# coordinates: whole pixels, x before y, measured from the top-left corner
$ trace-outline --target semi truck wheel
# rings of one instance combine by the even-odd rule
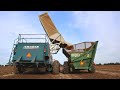
[[[67,61],[65,61],[63,67],[63,73],[65,74],[69,73],[69,65]]]
[[[19,74],[24,72],[22,67],[17,67],[15,64],[14,66],[14,72],[15,74]]]
[[[18,74],[19,72],[15,62],[13,64],[14,70],[14,74]]]
[[[95,67],[96,66],[92,65],[91,69],[88,69],[88,72],[91,73],[95,73]]]
[[[60,65],[59,61],[55,60],[53,63],[52,68],[53,66],[53,74],[59,74],[60,70]]]
[[[18,71],[20,72],[18,73],[23,73],[24,72],[24,68],[23,67],[19,67]]]
[[[15,66],[14,67],[14,74],[19,74],[18,68]]]
[[[25,72],[21,69],[23,68],[18,67],[14,67],[14,72],[15,74],[19,74]]]

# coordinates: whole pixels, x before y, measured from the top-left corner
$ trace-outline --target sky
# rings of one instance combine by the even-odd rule
[[[120,37],[119,39],[120,31],[120,11],[47,11],[53,21],[55,25],[66,41],[70,43],[74,44],[87,41],[94,41],[99,40],[98,45],[95,57],[95,63],[109,63],[114,62],[112,63],[119,62],[120,62],[120,47],[119,49],[120,43]],[[18,36],[18,34],[45,34],[45,32],[39,20],[38,15],[43,14],[41,13],[47,12],[45,11],[0,11],[0,43],[0,64],[4,65],[9,61],[10,53],[11,53],[14,41]],[[62,65],[64,61],[67,61],[67,58],[62,54],[62,50],[60,50],[57,55],[53,55],[53,58],[59,60],[59,61]]]

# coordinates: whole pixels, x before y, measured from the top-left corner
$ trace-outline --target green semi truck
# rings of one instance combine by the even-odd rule
[[[15,41],[12,53],[11,54],[10,60],[12,60],[14,68],[14,72],[17,74],[18,73],[23,73],[27,71],[40,72],[52,72],[56,74],[57,73],[59,73],[59,67],[60,65],[58,61],[56,59],[54,62],[52,56],[50,52],[50,48],[49,43],[46,38],[47,36],[43,34],[19,34],[19,36]],[[39,36],[39,38],[38,37],[36,38],[31,38],[31,36]],[[25,37],[23,36],[27,36],[27,38]],[[41,35],[42,37],[41,39],[40,37]],[[30,41],[31,39],[32,41],[32,42]],[[33,42],[34,41],[36,42]]]

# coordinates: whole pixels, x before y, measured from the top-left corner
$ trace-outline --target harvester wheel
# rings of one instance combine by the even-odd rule
[[[24,68],[23,67],[19,67],[18,69],[19,73],[23,73],[24,72]]]
[[[59,74],[60,70],[60,65],[59,61],[55,60],[53,63],[52,68],[53,66],[53,74]]]
[[[23,73],[23,71],[21,67],[18,67],[14,66],[14,73],[17,74]]]
[[[19,74],[19,71],[17,67],[15,65],[14,68],[14,72],[15,74]]]
[[[69,65],[67,61],[65,61],[63,67],[63,72],[64,74],[68,74],[69,72]]]
[[[90,69],[88,69],[89,74],[90,73],[95,73],[95,68],[93,64],[90,71]]]

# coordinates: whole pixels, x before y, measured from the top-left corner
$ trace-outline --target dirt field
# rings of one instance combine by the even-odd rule
[[[86,71],[81,71],[80,73],[70,74],[65,74],[59,73],[61,74],[54,75],[50,73],[45,73],[33,74],[31,73],[27,74],[29,73],[25,74],[16,74],[16,76],[13,72],[13,67],[8,66],[6,67],[0,67],[0,79],[120,79],[120,65],[103,65],[99,66],[96,66],[96,72],[94,73],[89,73]]]

